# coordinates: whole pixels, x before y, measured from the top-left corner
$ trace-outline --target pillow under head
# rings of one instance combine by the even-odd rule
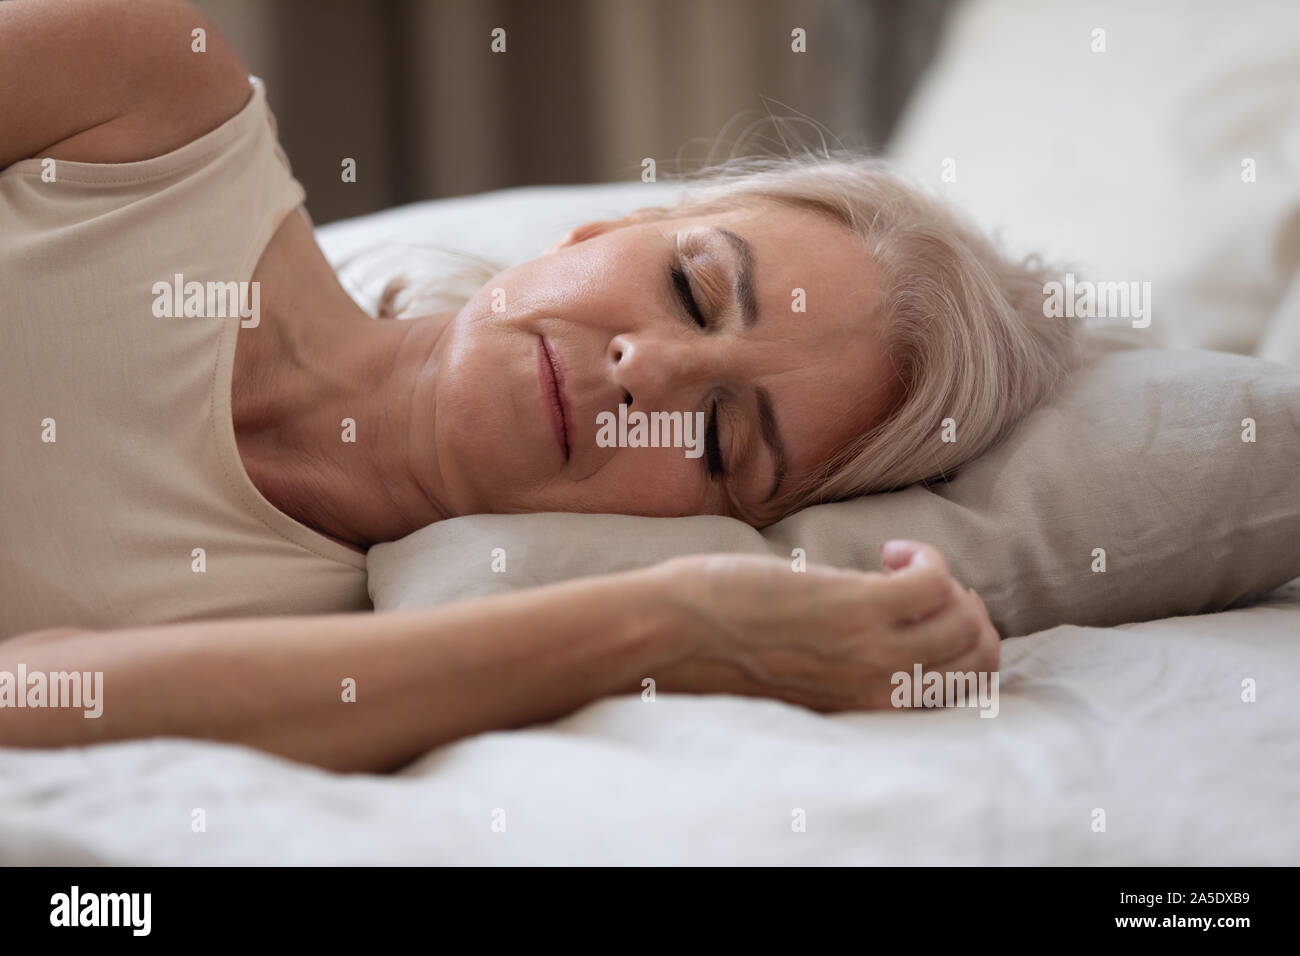
[[[1134,348],[1098,354],[1079,368],[1052,399],[1026,417],[1007,439],[944,482],[808,508],[762,531],[724,517],[653,518],[580,514],[478,515],[446,520],[368,552],[370,594],[377,610],[409,608],[647,565],[676,555],[715,551],[770,553],[794,561],[799,548],[808,561],[876,571],[881,545],[890,538],[913,538],[937,545],[957,580],[978,590],[1003,636],[1019,635],[1066,623],[1099,626],[1220,610],[1255,599],[1300,574],[1300,370],[1253,358],[1202,350]]]

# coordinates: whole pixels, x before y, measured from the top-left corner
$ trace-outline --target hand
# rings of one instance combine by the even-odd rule
[[[999,666],[1000,640],[980,597],[951,578],[942,555],[932,546],[912,541],[890,541],[882,550],[882,572],[861,572],[813,565],[798,573],[783,559],[731,554],[705,555],[674,559],[657,567],[685,634],[685,654],[655,679],[664,692],[729,693],[777,698],[823,712],[890,707],[891,676],[920,664],[923,671],[994,671]]]

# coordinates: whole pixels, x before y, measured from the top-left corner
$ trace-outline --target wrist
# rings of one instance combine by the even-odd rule
[[[699,642],[699,630],[684,594],[690,582],[676,562],[670,561],[610,576],[622,602],[623,612],[621,616],[623,638],[631,649],[632,673],[624,674],[630,679],[629,690],[640,692],[644,678],[654,678],[658,685],[662,676],[679,667],[696,653]]]

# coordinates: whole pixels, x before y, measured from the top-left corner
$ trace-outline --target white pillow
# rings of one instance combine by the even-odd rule
[[[419,276],[439,265],[435,247],[485,257],[505,268],[533,258],[578,225],[587,221],[617,218],[640,207],[668,203],[684,189],[671,183],[637,183],[528,187],[411,204],[375,214],[325,225],[316,230],[316,238],[348,291],[362,308],[374,315],[381,290],[394,274],[407,268]]]
[[[904,115],[890,150],[905,169],[953,198],[988,229],[999,229],[1017,252],[1041,252],[1094,280],[1152,282],[1151,341],[1253,353],[1297,267],[1296,257],[1280,249],[1300,210],[1300,4],[1268,0],[1235,2],[1098,0],[1084,4],[1043,3],[1026,0],[977,0],[955,9],[939,56]],[[1242,182],[1242,163],[1254,161],[1256,182]],[[1095,30],[1104,30],[1105,52],[1092,52]],[[953,160],[956,182],[944,181],[944,160]]]

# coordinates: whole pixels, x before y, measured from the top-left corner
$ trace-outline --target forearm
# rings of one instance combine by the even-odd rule
[[[103,672],[103,716],[88,719],[76,708],[0,708],[0,746],[57,746],[151,736],[198,737],[238,742],[339,771],[375,771],[399,767],[431,747],[471,734],[552,719],[604,695],[637,689],[641,678],[679,659],[675,630],[653,575],[639,572],[601,577],[410,612],[206,622],[116,631],[53,635],[43,640],[16,639],[0,643],[0,670],[16,674],[21,662],[28,672]],[[344,701],[344,681],[355,680],[355,702]]]

